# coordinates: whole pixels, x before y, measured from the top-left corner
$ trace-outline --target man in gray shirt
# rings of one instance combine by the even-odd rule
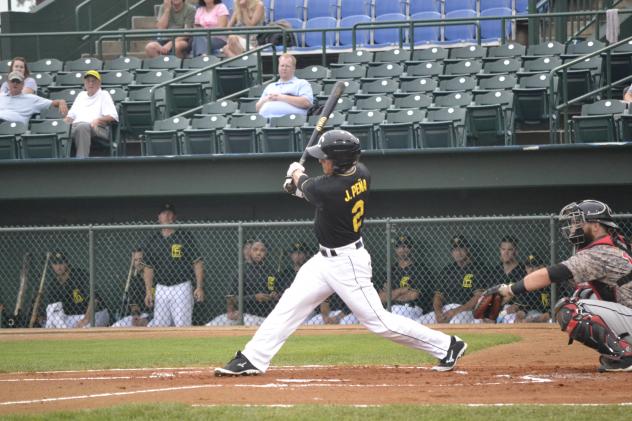
[[[160,6],[156,27],[158,29],[175,29],[194,28],[195,8],[183,0],[163,0],[163,5]],[[175,42],[175,49],[172,39],[167,37],[158,37],[157,40],[149,42],[145,47],[145,53],[148,58],[158,57],[160,55],[168,55],[173,50],[178,58],[187,58],[190,48],[189,37],[176,37]]]
[[[63,100],[51,100],[43,98],[33,94],[23,94],[22,91],[24,83],[24,76],[18,72],[11,72],[8,77],[8,81],[9,91],[8,95],[0,95],[0,122],[4,121],[19,122],[28,125],[31,116],[53,106],[58,108],[62,116],[66,116],[68,109],[66,102]]]

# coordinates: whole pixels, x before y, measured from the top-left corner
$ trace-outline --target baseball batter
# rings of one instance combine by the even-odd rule
[[[620,228],[613,220],[611,210],[606,204],[595,200],[585,200],[578,203],[572,203],[563,208],[560,215],[562,233],[574,246],[575,254],[565,261],[534,271],[518,282],[498,285],[486,291],[484,295],[499,294],[507,300],[517,295],[547,287],[552,283],[572,282],[576,289],[572,297],[559,300],[555,308],[555,316],[563,331],[568,332],[571,343],[575,340],[601,353],[599,371],[623,371],[632,372],[632,270],[632,252],[630,244],[624,237]]]
[[[361,236],[363,221],[368,209],[371,178],[368,169],[358,161],[360,153],[360,142],[355,136],[343,130],[333,130],[322,135],[317,144],[307,148],[308,154],[318,159],[325,175],[317,177],[308,177],[300,163],[292,163],[286,173],[297,187],[294,194],[299,197],[303,197],[316,208],[315,223],[315,233],[320,245],[320,251],[301,267],[294,281],[242,352],[238,351],[233,359],[223,368],[215,368],[215,375],[222,376],[255,375],[266,372],[272,359],[287,339],[319,303],[334,293],[338,294],[359,320],[371,331],[395,342],[428,352],[441,361],[433,369],[439,371],[448,371],[453,369],[457,361],[465,352],[468,345],[457,337],[432,330],[410,319],[390,313],[385,310],[371,281],[371,259]]]

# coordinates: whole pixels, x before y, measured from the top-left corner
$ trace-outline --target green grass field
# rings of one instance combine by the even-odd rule
[[[421,405],[393,405],[360,407],[320,405],[297,405],[289,407],[231,406],[192,407],[188,405],[156,403],[118,406],[112,408],[27,415],[1,416],[3,420],[177,420],[329,420],[471,420],[504,421],[508,419],[525,420],[608,420],[629,419],[629,407],[611,405],[597,406],[520,405],[510,406]],[[228,337],[143,339],[93,339],[6,341],[0,343],[5,358],[0,359],[0,372],[56,370],[104,369],[112,368],[200,366],[205,367],[224,364],[237,349],[241,349],[250,337]],[[371,334],[292,336],[272,363],[276,365],[306,365],[310,364],[345,365],[426,364],[434,360],[422,353],[395,344]],[[517,336],[506,334],[460,334],[469,344],[468,354],[482,349],[519,340]]]

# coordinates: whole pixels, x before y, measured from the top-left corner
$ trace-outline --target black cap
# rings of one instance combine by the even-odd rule
[[[53,252],[52,252],[50,256],[50,263],[53,264],[57,264],[68,263],[67,259],[63,251],[58,250]]]
[[[455,236],[451,239],[450,244],[452,249],[459,248],[468,248],[470,247],[469,243],[463,236],[459,235],[458,235],[456,236]]]
[[[534,253],[530,253],[527,257],[525,264],[525,265],[533,267],[542,266],[544,263],[542,259]]]
[[[295,242],[291,244],[289,251],[290,253],[295,252],[300,252],[308,254],[307,253],[307,251],[308,249],[305,243],[301,242]]]
[[[403,245],[409,247],[407,248],[412,248],[413,244],[413,242],[410,236],[405,235],[401,235],[399,236],[398,236],[395,242],[395,248],[399,247]]]
[[[175,214],[176,212],[175,207],[174,205],[170,203],[166,203],[160,208],[159,213],[161,213],[166,211],[170,211],[174,213]]]

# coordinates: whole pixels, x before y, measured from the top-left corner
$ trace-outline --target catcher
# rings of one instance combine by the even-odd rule
[[[536,270],[520,281],[510,284],[501,284],[486,290],[475,310],[475,316],[494,319],[500,306],[499,301],[506,302],[515,296],[546,287],[553,283],[573,282],[575,291],[571,297],[560,299],[555,306],[554,315],[562,330],[569,334],[569,344],[575,340],[600,352],[600,372],[624,371],[632,372],[632,249],[618,225],[613,221],[611,209],[605,204],[596,200],[585,200],[578,203],[571,203],[562,209],[559,216],[562,234],[574,247],[574,255],[560,263]]]

